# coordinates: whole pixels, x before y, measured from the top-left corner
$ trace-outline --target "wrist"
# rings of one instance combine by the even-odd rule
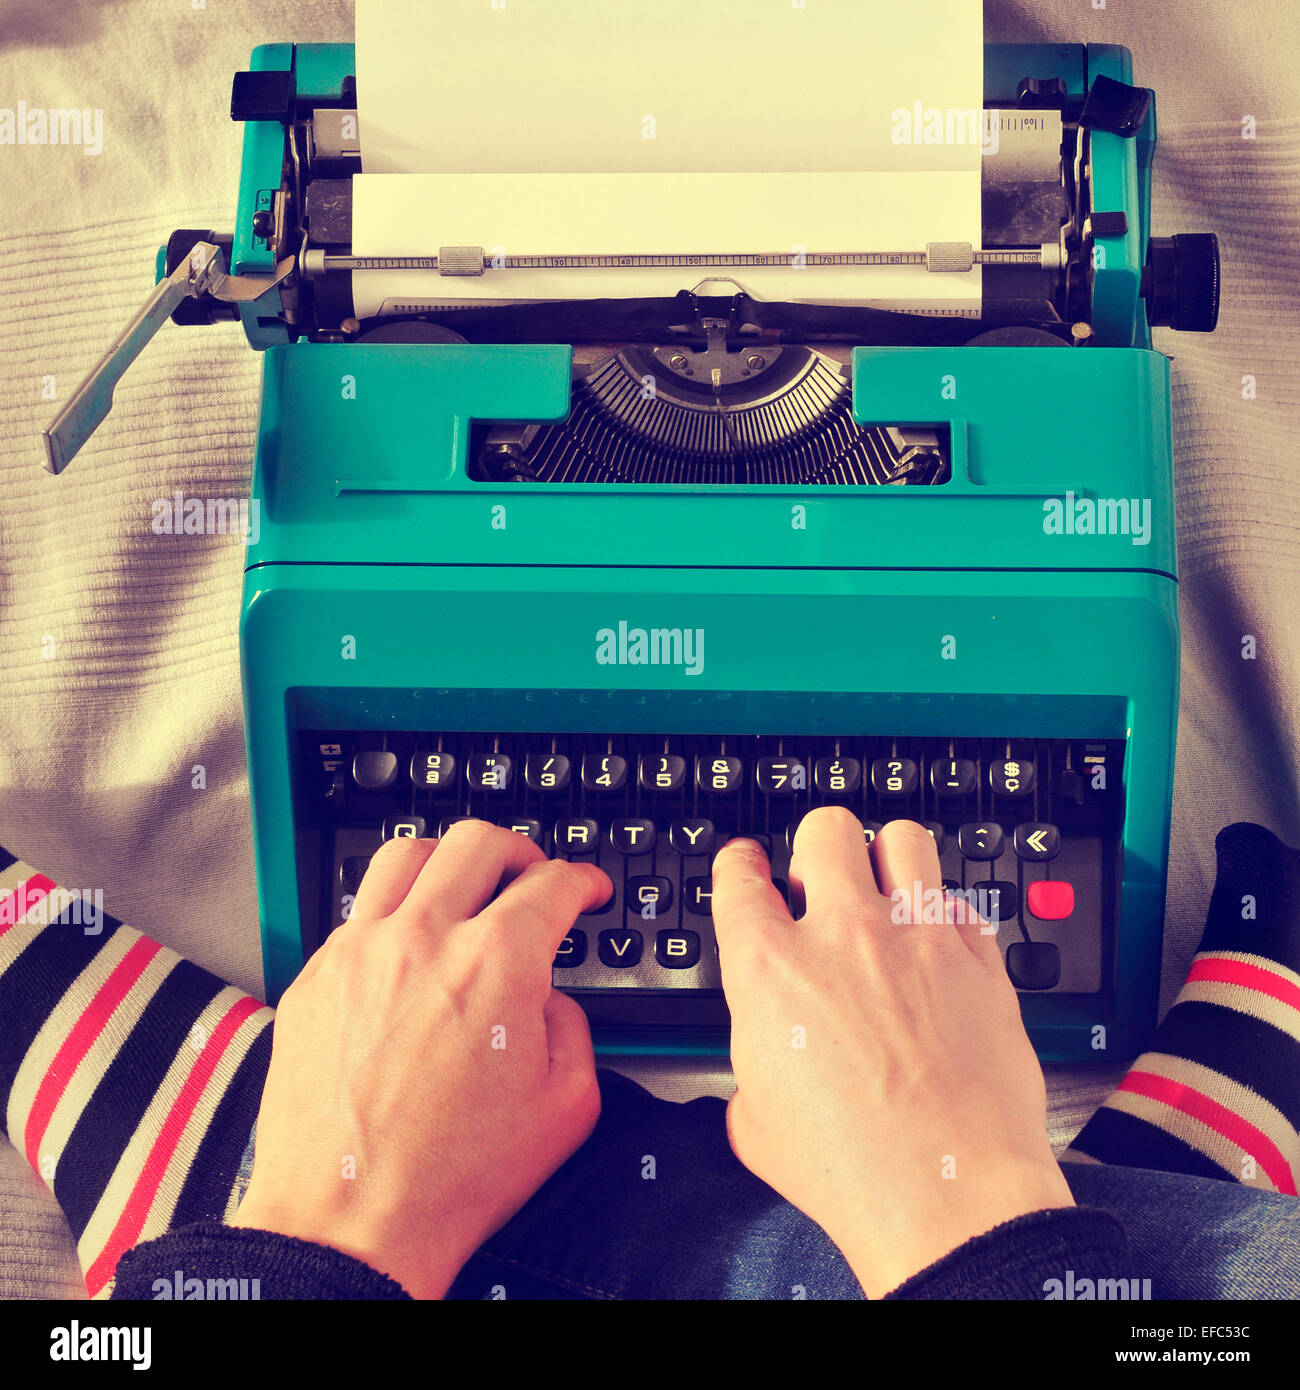
[[[1076,1204],[1063,1175],[1053,1160],[1048,1167],[1037,1163],[1022,1165],[1003,1161],[990,1165],[991,1181],[949,1180],[913,1194],[912,1199],[898,1202],[883,1223],[878,1208],[866,1220],[845,1222],[838,1231],[827,1228],[869,1298],[879,1299],[964,1244],[1011,1220],[1038,1211],[1072,1207]]]
[[[255,1193],[251,1186],[229,1225],[266,1231],[333,1248],[398,1282],[413,1299],[442,1300],[465,1261],[440,1260],[428,1247],[407,1251],[403,1239],[394,1238],[394,1232],[402,1231],[410,1224],[399,1217],[365,1216],[353,1209],[339,1210],[306,1204],[300,1201],[284,1202]]]

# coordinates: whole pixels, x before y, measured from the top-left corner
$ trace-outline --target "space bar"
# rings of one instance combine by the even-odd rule
[[[730,1016],[722,992],[717,990],[663,991],[621,989],[617,990],[567,990],[584,1009],[592,1026],[599,1029],[686,1028],[725,1031],[730,1027]]]

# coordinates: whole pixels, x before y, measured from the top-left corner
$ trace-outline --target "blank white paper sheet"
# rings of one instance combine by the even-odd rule
[[[875,304],[978,315],[980,271],[942,276],[914,268],[822,268],[802,266],[799,252],[920,251],[930,240],[981,244],[982,0],[806,0],[656,0],[650,4],[569,0],[357,0],[356,21],[358,111],[364,173],[353,180],[353,253],[359,256],[432,256],[443,246],[482,246],[489,255],[771,255],[775,264],[738,270],[680,268],[492,270],[480,277],[442,277],[435,271],[365,271],[352,276],[358,316],[458,302],[673,295],[707,278],[729,277],[758,299]]]

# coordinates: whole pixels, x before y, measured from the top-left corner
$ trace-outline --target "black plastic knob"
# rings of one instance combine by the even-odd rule
[[[208,325],[218,321],[238,319],[238,308],[235,304],[213,299],[206,294],[198,298],[190,297],[179,303],[170,317],[173,323],[183,326]],[[220,247],[228,265],[233,243],[232,235],[219,235],[209,230],[180,229],[172,232],[167,245],[165,263],[166,273],[171,274],[190,253],[198,242],[212,242]]]
[[[1220,266],[1217,236],[1213,233],[1176,235],[1168,238],[1151,238],[1140,291],[1147,302],[1147,317],[1151,326],[1168,326],[1180,331],[1211,332],[1217,325],[1220,297]]]

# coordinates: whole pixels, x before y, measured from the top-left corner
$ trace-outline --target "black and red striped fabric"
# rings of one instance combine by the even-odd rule
[[[1300,886],[1300,855],[1260,826],[1242,823],[1227,827],[1216,839],[1218,870],[1202,942],[1177,999],[1158,1030],[1153,1048],[1141,1056],[1063,1156],[1067,1160],[1103,1162],[1211,1177],[1296,1196],[1300,1180]]]
[[[8,1136],[54,1193],[72,1230],[90,1296],[107,1296],[118,1259],[131,1245],[183,1223],[226,1216],[243,1151],[254,1123],[270,1054],[272,1010],[105,913],[88,923],[85,903],[5,853],[0,866],[0,1112]]]

